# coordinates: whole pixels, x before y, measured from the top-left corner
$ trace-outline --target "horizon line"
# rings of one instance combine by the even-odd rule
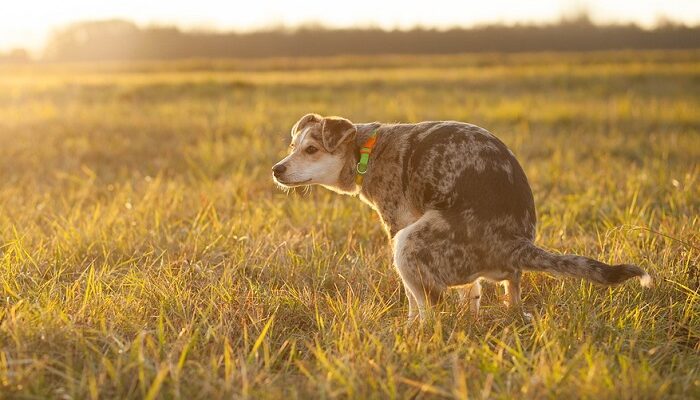
[[[274,32],[285,32],[294,33],[306,30],[329,31],[366,30],[390,32],[431,31],[474,30],[489,28],[548,27],[580,23],[586,23],[596,27],[634,27],[647,31],[651,31],[671,27],[694,29],[700,28],[700,20],[692,24],[680,20],[661,15],[657,19],[653,24],[645,24],[638,21],[610,20],[598,21],[588,13],[584,12],[575,15],[563,14],[556,19],[530,20],[525,19],[513,22],[498,20],[459,24],[423,24],[419,23],[403,26],[399,24],[387,25],[375,22],[357,23],[349,25],[337,24],[330,24],[314,19],[310,19],[297,23],[272,22],[249,27],[241,27],[231,26],[225,27],[214,24],[191,24],[161,21],[139,22],[131,18],[116,17],[112,18],[98,18],[77,20],[54,26],[42,41],[41,45],[10,45],[0,46],[0,55],[8,54],[14,51],[25,51],[34,57],[45,51],[51,36],[57,33],[80,25],[110,22],[122,22],[131,24],[141,30],[156,29],[175,29],[183,33],[222,34],[250,34]]]

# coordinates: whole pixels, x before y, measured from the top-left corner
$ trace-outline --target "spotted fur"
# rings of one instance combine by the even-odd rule
[[[294,186],[294,176],[309,178],[304,184],[319,184],[341,193],[356,195],[378,212],[393,245],[395,266],[403,281],[409,303],[409,320],[419,316],[423,319],[428,306],[438,301],[446,288],[458,287],[474,313],[478,312],[482,279],[503,282],[506,287],[511,307],[520,304],[520,282],[522,271],[539,271],[587,279],[600,284],[613,285],[637,276],[645,285],[650,282],[649,276],[639,267],[628,264],[613,266],[582,256],[554,254],[534,245],[536,216],[532,192],[523,169],[507,146],[487,130],[471,124],[451,121],[424,122],[415,124],[353,124],[342,118],[310,114],[302,118],[292,129],[293,152],[273,167],[275,181],[282,186]],[[374,130],[378,135],[361,187],[355,183],[355,167],[359,159],[359,150]],[[303,150],[309,146],[323,147],[325,154],[313,158]],[[323,171],[311,173],[319,164],[324,163]]]

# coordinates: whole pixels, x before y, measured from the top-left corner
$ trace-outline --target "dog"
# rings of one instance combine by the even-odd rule
[[[437,303],[447,288],[457,288],[473,314],[478,316],[482,280],[501,282],[506,288],[508,306],[521,308],[521,282],[522,271],[536,271],[587,279],[601,285],[614,285],[636,276],[644,287],[651,285],[651,276],[637,266],[629,264],[611,265],[583,256],[555,254],[534,245],[536,218],[533,194],[523,169],[507,146],[489,131],[471,124],[452,121],[435,121],[412,124],[354,123],[344,118],[306,114],[292,128],[289,154],[272,167],[274,181],[283,188],[311,185],[319,185],[341,194],[356,195],[377,212],[392,243],[394,265],[402,280],[409,305],[408,320],[425,319],[430,306]]]

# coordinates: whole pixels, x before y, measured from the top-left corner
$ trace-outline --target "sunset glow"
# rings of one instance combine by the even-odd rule
[[[29,0],[0,7],[0,51],[20,47],[39,52],[52,30],[80,21],[118,18],[130,20],[142,25],[159,24],[176,25],[185,29],[246,30],[275,26],[292,27],[307,23],[319,23],[330,27],[375,26],[389,29],[419,26],[432,27],[470,26],[488,23],[539,23],[556,21],[562,17],[586,11],[595,22],[631,22],[650,27],[663,18],[687,24],[697,24],[700,20],[700,1],[618,1],[612,2],[599,0],[581,1],[568,1],[546,0],[534,2],[525,2],[513,0],[494,0],[487,2],[444,0],[432,1],[427,8],[424,3],[397,2],[393,1],[381,2],[365,0],[332,4],[332,11],[327,2],[315,0],[299,2],[264,0],[253,2],[233,2],[217,0],[185,1],[148,1],[126,0],[118,2],[98,2],[82,0],[51,1]]]

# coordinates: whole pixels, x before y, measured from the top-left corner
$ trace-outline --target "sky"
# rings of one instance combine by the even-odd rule
[[[292,27],[311,22],[333,27],[374,26],[391,29],[417,26],[442,28],[458,26],[466,27],[488,23],[551,22],[558,20],[562,15],[572,15],[585,9],[595,22],[632,22],[651,28],[661,17],[691,25],[700,24],[700,0],[489,0],[485,1],[459,0],[402,1],[360,0],[337,2],[326,0],[300,0],[294,1],[272,0],[73,0],[5,0],[0,3],[0,52],[19,47],[35,52],[40,52],[52,31],[78,21],[119,18],[133,21],[141,25],[176,25],[184,29],[205,29],[245,31],[280,25]]]

